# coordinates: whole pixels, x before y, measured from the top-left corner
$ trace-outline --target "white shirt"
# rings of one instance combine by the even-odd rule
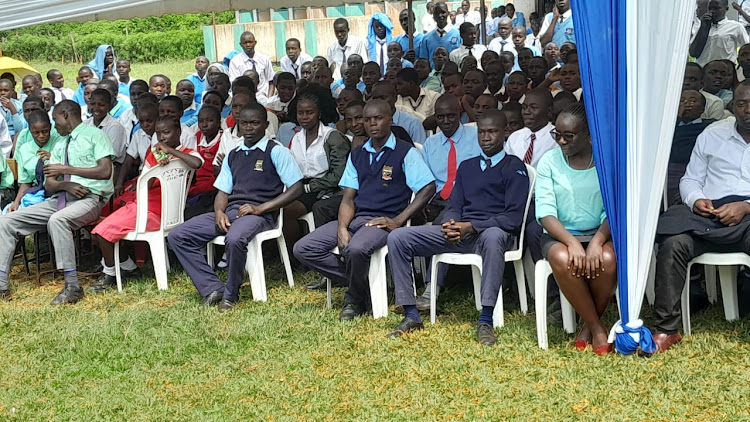
[[[283,102],[279,99],[278,95],[274,95],[274,96],[270,98],[266,104],[266,108],[275,111],[287,112],[288,106],[290,102]]]
[[[233,82],[237,77],[242,76],[245,71],[250,70],[255,70],[259,75],[259,83],[256,88],[258,92],[267,93],[269,88],[269,84],[273,79],[274,73],[273,66],[268,55],[255,51],[252,59],[244,51],[231,59],[229,65],[229,74],[230,82]]]
[[[121,114],[117,120],[125,129],[126,133],[128,137],[128,146],[131,141],[130,136],[133,129],[137,124],[138,126],[139,121],[132,107]]]
[[[746,143],[737,131],[735,119],[731,118],[708,126],[698,137],[685,173],[679,184],[681,196],[684,203],[692,209],[697,200],[702,199],[716,200],[731,195],[750,196],[750,144]]]
[[[540,51],[542,51],[543,50],[539,36],[535,36],[532,31],[532,33],[531,34],[527,34],[527,37],[525,41],[525,46],[528,47],[533,47]],[[542,33],[540,30],[539,34],[541,35]]]
[[[535,168],[541,158],[546,152],[559,147],[557,143],[549,132],[555,127],[549,122],[547,125],[535,133],[536,137],[532,154],[530,165]],[[532,131],[529,128],[525,127],[512,133],[508,138],[505,144],[504,148],[507,154],[515,156],[523,160],[530,144]]]
[[[434,91],[420,88],[420,92],[416,101],[409,97],[403,97],[399,95],[396,102],[396,107],[404,112],[408,114],[414,114],[411,112],[415,112],[427,117],[434,115],[435,111],[434,110],[435,104],[440,94]]]
[[[127,134],[124,127],[115,119],[111,115],[107,114],[99,125],[98,128],[102,130],[107,136],[111,142],[115,157],[114,161],[120,164],[124,162],[129,134]],[[94,119],[93,117],[85,121],[85,123],[90,126],[97,127],[94,123]]]
[[[460,66],[461,62],[464,58],[470,54],[476,58],[478,67],[481,71],[481,55],[488,49],[483,45],[479,44],[475,44],[470,48],[462,44],[456,49],[451,52],[449,56],[450,60]]]
[[[750,39],[744,26],[738,22],[725,18],[716,24],[711,24],[707,41],[703,50],[699,57],[696,58],[696,63],[703,67],[710,62],[716,60],[727,59],[732,62],[736,62],[739,47],[750,42]],[[692,36],[690,43],[692,44],[698,33]]]
[[[145,157],[151,145],[151,137],[146,134],[142,129],[138,129],[134,134],[130,143],[127,148],[127,155],[131,156],[132,158],[140,160],[139,169],[139,173],[142,169],[145,162]]]
[[[704,97],[706,99],[706,103],[704,112],[701,116],[701,118],[706,119],[714,119],[719,120],[723,119],[724,115],[724,104],[721,98],[707,92],[700,90],[700,92]]]
[[[739,3],[740,7],[745,13],[750,14],[750,0],[740,0]],[[750,23],[746,21],[742,15],[742,14],[738,13],[738,22],[744,26],[750,26]]]
[[[311,145],[307,148],[306,132],[303,128],[293,136],[290,147],[290,150],[303,175],[303,178],[315,178],[324,175],[329,169],[328,161],[324,146],[329,133],[335,129],[320,123],[317,136]]]
[[[481,23],[481,16],[479,12],[471,10],[465,14],[456,14],[456,20],[455,25],[458,26],[465,22],[469,22],[476,26]]]
[[[337,40],[330,44],[327,50],[327,58],[330,65],[336,64],[333,74],[333,79],[337,80],[342,77],[340,70],[344,60],[344,54],[347,59],[352,54],[359,54],[366,63],[369,59],[367,44],[363,39],[357,36],[349,34],[345,46],[342,47]]]
[[[5,119],[0,118],[0,150],[2,151],[3,159],[7,159],[10,155],[11,150],[13,145],[13,142],[9,132],[9,128]]]
[[[387,41],[376,38],[374,43],[375,45],[375,62],[383,69],[387,69],[387,65],[389,60],[387,52]],[[382,53],[383,63],[381,63],[381,49]]]
[[[180,143],[184,147],[195,150],[197,149],[197,138],[192,128],[180,123],[181,128]],[[151,140],[152,147],[158,143],[157,133],[154,133]]]
[[[551,24],[552,20],[554,17],[554,13],[551,12],[546,15],[543,21],[542,25],[540,29],[539,34],[544,34],[547,30]],[[564,22],[571,18],[572,18],[572,9],[568,10],[561,15],[563,19],[562,22]]]
[[[55,97],[54,101],[56,105],[64,99],[71,100],[73,99],[74,92],[69,88],[64,88],[66,87],[61,88],[49,87],[54,93]]]
[[[492,40],[487,48],[499,54],[507,51],[512,52],[515,57],[518,54],[512,41],[512,37],[510,35],[506,40],[501,37],[497,37]]]
[[[422,19],[421,24],[422,22],[422,29],[424,33],[428,33],[435,29],[436,29],[437,26],[435,21],[434,20],[433,16],[426,12]]]
[[[301,51],[299,55],[295,62],[292,62],[288,55],[283,56],[280,61],[281,72],[288,72],[294,74],[297,80],[301,79],[301,65],[309,61],[311,62],[313,58],[309,55]]]

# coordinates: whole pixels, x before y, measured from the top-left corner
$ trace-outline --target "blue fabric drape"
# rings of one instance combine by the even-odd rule
[[[94,72],[98,79],[102,79],[105,71],[105,57],[107,49],[112,49],[113,55],[113,62],[112,71],[114,71],[114,66],[116,62],[116,56],[114,56],[114,48],[110,45],[100,45],[97,49],[95,56],[87,65]]]
[[[385,43],[386,47],[392,40],[392,31],[394,26],[388,16],[383,13],[378,12],[373,15],[370,21],[368,28],[367,40],[368,44],[368,53],[370,61],[377,61],[377,48],[376,50],[377,37],[373,28],[373,22],[377,21],[385,27],[386,31]]]

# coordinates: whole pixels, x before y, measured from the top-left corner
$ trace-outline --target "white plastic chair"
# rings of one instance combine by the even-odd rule
[[[136,188],[137,208],[135,230],[125,235],[122,240],[133,241],[144,241],[148,243],[150,248],[158,290],[166,290],[168,286],[167,274],[170,269],[166,245],[166,237],[172,229],[184,222],[184,210],[187,198],[187,194],[194,170],[189,167],[181,160],[172,160],[166,166],[157,165],[144,172],[138,179]],[[159,181],[161,192],[161,220],[159,229],[154,231],[147,231],[148,207],[148,182],[154,178]],[[114,246],[115,267],[118,292],[122,292],[122,283],[119,258],[119,252],[120,242],[116,242]]]
[[[523,263],[524,241],[527,215],[533,195],[536,178],[536,170],[531,166],[526,164],[527,173],[529,178],[529,192],[527,196],[522,223],[516,249],[505,252],[505,262],[513,262],[515,271],[522,314],[526,314],[528,310],[525,273]],[[471,253],[462,254],[454,253],[443,253],[432,256],[431,263],[431,281],[437,281],[437,263],[443,263],[457,265],[471,265],[475,294],[476,308],[481,311],[482,307],[480,294],[482,266],[482,259],[480,255]],[[502,327],[504,323],[502,291],[501,287],[493,314],[493,327]],[[436,302],[437,296],[436,287],[437,283],[430,282],[430,299],[431,303],[430,310],[431,324],[436,322]]]
[[[268,240],[276,240],[277,243],[289,286],[293,287],[294,283],[290,261],[283,232],[283,209],[280,209],[275,228],[258,233],[248,244],[248,255],[246,265],[246,270],[249,276],[253,300],[267,302],[267,293],[266,282],[262,249],[262,243]],[[211,267],[214,263],[214,245],[225,245],[225,236],[219,236],[212,240],[207,246],[207,262]]]
[[[312,211],[307,213],[298,218],[298,221],[305,223],[307,227],[309,233],[313,232],[316,228],[314,219]]]
[[[713,286],[713,292],[709,291],[709,299],[712,294],[716,298],[715,281],[715,271],[712,266],[718,266],[725,315],[726,321],[732,321],[739,318],[739,312],[737,286],[738,265],[750,266],[750,255],[740,252],[733,253],[706,253],[694,258],[688,263],[685,286],[682,293],[681,305],[684,336],[691,336],[690,307],[689,293],[690,285],[690,274],[691,266],[695,264],[701,264],[705,265],[707,292],[710,286]]]
[[[535,266],[535,307],[538,344],[541,349],[548,349],[547,321],[547,281],[549,276],[553,274],[552,269],[548,261],[542,259],[537,262]],[[565,331],[570,334],[574,334],[576,326],[575,310],[560,290],[560,296],[563,324]]]

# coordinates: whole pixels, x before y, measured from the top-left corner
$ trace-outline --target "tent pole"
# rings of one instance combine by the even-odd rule
[[[485,0],[480,0],[480,17],[481,21],[479,30],[480,38],[483,42],[484,46],[488,44],[487,36],[486,21],[486,17]]]
[[[414,51],[414,31],[415,33],[414,21],[413,0],[407,0],[407,9],[409,10],[408,17],[408,25],[407,30],[408,28],[409,49]]]
[[[212,12],[212,26],[214,42],[215,54],[215,60],[213,61],[217,62],[218,60],[219,53],[218,52],[218,46],[216,28],[217,30],[215,12]]]

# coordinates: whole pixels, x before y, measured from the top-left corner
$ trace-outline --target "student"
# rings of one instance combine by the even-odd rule
[[[42,88],[41,84],[39,84],[37,79],[35,75],[26,75],[22,80],[22,85],[23,93],[27,96],[25,97],[32,96],[38,96],[38,90]],[[20,95],[18,100],[21,100]]]
[[[210,90],[219,92],[224,99],[224,105],[222,108],[222,117],[225,118],[229,117],[231,110],[231,103],[232,97],[230,93],[231,84],[230,84],[228,75],[221,73],[215,73],[208,76],[208,81]]]
[[[195,61],[195,68],[196,72],[186,77],[186,79],[193,83],[194,87],[195,95],[194,101],[200,106],[202,102],[202,96],[206,86],[206,79],[209,62],[208,58],[204,56],[198,56]]]
[[[362,75],[362,81],[366,88],[362,91],[364,100],[368,100],[371,98],[374,85],[379,82],[382,75],[379,66],[374,62],[368,62],[363,66]]]
[[[404,33],[399,35],[394,38],[394,41],[400,44],[405,55],[404,56],[406,60],[413,62],[416,58],[416,52],[420,52],[421,43],[424,36],[423,34],[416,30],[416,23],[413,12],[408,9],[403,9],[399,14],[399,22]],[[410,32],[408,28],[410,14],[412,19],[413,46],[410,50],[408,33]]]
[[[435,103],[440,94],[436,92],[419,87],[419,77],[416,70],[412,69],[403,69],[397,73],[397,82],[396,86],[398,94],[398,99],[395,105],[404,109],[410,112],[415,112],[420,114],[426,118],[434,114]]]
[[[128,144],[130,143],[137,128],[138,124],[138,101],[143,95],[148,93],[149,88],[147,83],[143,80],[135,80],[130,82],[129,91],[129,97],[132,107],[123,112],[118,119],[118,121],[125,129],[128,136]],[[156,102],[155,96],[154,101]]]
[[[219,191],[215,200],[214,211],[193,218],[171,231],[168,240],[180,262],[204,299],[203,304],[207,306],[218,305],[220,312],[228,311],[236,305],[239,299],[239,290],[244,278],[248,243],[257,233],[273,228],[278,217],[277,210],[287,205],[300,196],[303,191],[302,176],[289,150],[265,138],[267,122],[266,110],[259,103],[251,103],[239,113],[238,123],[244,134],[244,142],[232,150],[221,166],[221,170],[214,185]],[[228,274],[226,285],[222,283],[206,262],[200,249],[216,237],[224,234],[227,248]]]
[[[460,34],[458,30],[448,23],[448,6],[444,1],[435,2],[433,17],[436,24],[436,28],[424,36],[417,56],[421,58],[427,58],[431,60],[431,66],[436,69],[440,69],[436,64],[433,58],[436,49],[442,47],[446,49],[446,56],[451,52],[459,47],[462,42]]]
[[[311,56],[301,51],[301,42],[296,38],[290,38],[285,42],[286,56],[281,58],[280,63],[281,71],[290,73],[297,79],[302,79],[301,71],[301,67],[304,63],[312,60]]]
[[[469,23],[474,27],[478,26],[481,22],[481,16],[479,12],[471,9],[471,5],[469,0],[463,0],[461,3],[461,11],[456,11],[456,18],[455,25],[461,25],[464,23]]]
[[[529,89],[537,88],[543,83],[546,78],[547,72],[547,63],[545,57],[532,57],[528,63],[528,72],[525,72],[528,77],[530,81],[528,85]]]
[[[109,113],[112,106],[111,99],[111,93],[104,89],[96,89],[92,93],[88,104],[92,117],[85,122],[86,125],[96,127],[102,130],[111,143],[112,149],[114,153],[115,175],[116,179],[120,167],[125,159],[128,136],[123,126],[114,118]]]
[[[345,65],[342,71],[343,77],[339,84],[334,83],[335,88],[330,89],[334,98],[337,98],[343,89],[352,89],[357,90],[361,83],[361,70],[359,67],[351,66],[351,67]]]
[[[536,12],[534,12],[529,15],[530,31],[527,31],[527,35],[525,43],[525,47],[531,47],[535,48],[540,51],[542,50],[542,44],[540,38],[540,31],[542,23],[542,17]]]
[[[553,103],[551,116],[550,121],[556,121],[558,115],[566,108],[570,105],[579,101],[577,99],[572,93],[565,91],[560,91],[554,93]]]
[[[11,204],[16,196],[16,191],[14,187],[15,182],[13,173],[8,166],[6,160],[1,158],[0,163],[0,209],[4,209],[6,206]],[[2,295],[0,292],[0,300],[2,300]]]
[[[564,91],[570,92],[580,101],[582,93],[582,89],[578,65],[576,62],[563,65],[560,69],[558,75],[560,88]],[[552,77],[550,80],[554,80]]]
[[[227,108],[231,114],[231,105],[227,106],[225,104],[225,99],[221,93],[217,91],[209,90],[204,93],[202,100],[202,106],[212,106],[220,110],[222,117],[221,127],[225,130],[232,128],[227,124],[227,120],[224,116],[224,109]]]
[[[700,92],[706,99],[706,105],[704,113],[701,117],[710,119],[719,120],[724,119],[724,110],[723,101],[719,98],[703,89],[704,72],[700,65],[691,62],[687,62],[683,82],[682,90],[695,90]]]
[[[575,104],[565,110],[558,116],[553,134],[560,146],[544,155],[538,164],[535,194],[537,219],[546,232],[542,236],[542,253],[549,263],[561,291],[585,322],[574,344],[578,350],[585,350],[588,344],[592,344],[594,353],[600,355],[612,352],[612,345],[607,342],[609,330],[602,323],[600,319],[608,306],[616,289],[617,277],[615,255],[599,185],[585,111],[583,104]]]
[[[74,93],[72,99],[77,102],[81,107],[86,105],[83,94],[84,88],[86,84],[90,79],[94,78],[94,73],[90,67],[86,66],[82,66],[79,70],[76,80],[79,85],[78,89]]]
[[[513,20],[512,21],[513,27],[526,27],[526,21],[523,13],[515,11],[515,6],[511,3],[506,3],[505,6],[505,14],[500,17],[507,17]]]
[[[367,43],[361,38],[357,36],[349,34],[349,25],[347,20],[343,18],[337,18],[333,24],[334,32],[337,40],[330,44],[327,49],[327,62],[329,62],[332,70],[334,79],[339,79],[342,77],[341,70],[341,66],[347,62],[347,58],[352,54],[357,54],[361,57],[369,57]]]
[[[91,233],[94,241],[100,248],[103,260],[103,273],[94,284],[89,287],[89,292],[102,292],[117,285],[114,263],[114,247],[116,243],[124,238],[126,234],[135,230],[137,211],[137,205],[135,201],[131,201],[98,223]],[[165,165],[174,160],[179,159],[192,169],[199,169],[204,161],[197,152],[180,144],[180,123],[178,119],[172,116],[160,117],[156,123],[155,130],[158,141],[146,154],[145,161],[141,174],[149,169],[158,165]],[[161,222],[161,189],[158,182],[151,181],[149,185],[148,200],[148,212],[146,226],[146,231],[153,231],[158,230]],[[133,260],[121,249],[121,268],[132,276],[139,276],[138,268]]]
[[[170,95],[163,98],[160,102],[158,107],[159,111],[159,117],[172,116],[181,119],[183,115],[183,101],[179,97]],[[180,141],[182,145],[190,149],[195,150],[197,145],[197,142],[194,130],[180,122],[181,128]],[[152,145],[158,143],[158,139],[155,135],[152,139]]]
[[[458,29],[463,43],[456,49],[450,52],[449,58],[453,62],[460,65],[464,58],[470,55],[476,58],[478,62],[481,60],[483,53],[488,50],[484,45],[476,44],[477,31],[475,26],[468,22],[463,22]]]
[[[236,123],[230,130],[225,130],[223,134],[218,152],[213,162],[214,167],[217,174],[225,157],[242,142],[243,137],[239,127]],[[234,121],[238,121],[240,111],[254,101],[251,93],[245,91],[236,93],[232,100],[232,115]],[[276,117],[266,112],[268,123],[266,126],[266,138],[273,139],[270,127],[273,119]],[[275,124],[279,124],[277,120],[273,120]]]
[[[336,123],[336,129],[343,133],[347,133],[347,128],[345,118],[345,110],[352,101],[362,101],[362,95],[359,90],[351,88],[345,88],[341,92],[336,100],[336,108],[338,113],[339,119]]]
[[[52,152],[49,164],[44,166],[45,190],[53,198],[0,217],[0,297],[10,301],[9,280],[10,264],[18,239],[45,228],[50,235],[56,255],[57,269],[63,270],[65,286],[50,304],[55,305],[78,302],[84,295],[77,278],[75,250],[72,231],[95,221],[112,192],[112,161],[113,153],[111,144],[102,131],[82,124],[80,107],[74,101],[66,100],[58,104],[53,111],[56,128],[61,135],[67,137],[67,142],[58,144]]]
[[[416,60],[414,67],[417,72],[419,78],[420,84],[420,88],[422,88],[439,93],[441,86],[441,82],[439,78],[430,76],[432,70],[430,66],[429,60],[422,58]]]
[[[476,253],[482,256],[481,300],[482,309],[477,328],[477,339],[481,345],[492,346],[496,343],[493,324],[493,313],[502,284],[505,261],[504,252],[512,246],[512,238],[518,235],[523,221],[524,209],[529,190],[529,179],[524,165],[518,158],[508,155],[503,151],[505,120],[501,111],[496,109],[485,112],[478,122],[478,143],[481,151],[479,155],[461,163],[455,174],[455,183],[445,212],[438,224],[398,228],[388,238],[388,258],[392,271],[397,305],[403,306],[405,317],[388,337],[393,338],[423,328],[413,287],[412,262],[415,256],[429,257],[439,253]]]
[[[198,142],[198,152],[203,160],[203,164],[195,173],[194,181],[188,192],[188,203],[185,210],[185,219],[211,211],[216,195],[215,183],[216,177],[212,163],[219,149],[223,133],[221,129],[221,117],[218,109],[211,106],[203,106],[198,115],[198,126],[199,130],[196,134]]]
[[[512,37],[512,28],[513,28],[511,19],[506,17],[504,18],[500,18],[498,22],[498,32],[497,37],[491,40],[488,46],[488,49],[497,53],[498,54],[505,52],[509,52],[515,56],[516,52]]]
[[[146,162],[146,157],[152,146],[152,138],[155,133],[155,127],[159,117],[158,105],[153,103],[145,102],[139,105],[139,111],[138,115],[139,119],[138,128],[126,149],[126,156],[119,173],[114,185],[115,208],[118,208],[131,200],[135,200],[136,179],[137,175],[141,173]],[[125,192],[131,192],[124,196]]]
[[[429,75],[423,84],[434,88],[427,88],[434,90],[440,94],[443,90],[442,80],[444,73],[455,64],[448,60],[449,55],[448,50],[442,47],[438,47],[434,53],[432,59],[434,63],[434,69],[429,74]],[[458,72],[458,66],[454,66],[455,70],[454,74]],[[433,87],[437,85],[437,89]],[[425,88],[427,87],[423,86],[421,87]]]
[[[310,84],[300,92],[291,107],[295,124],[299,125],[300,129],[291,140],[289,147],[293,157],[300,169],[303,177],[304,193],[293,202],[284,208],[284,233],[290,249],[300,238],[298,218],[311,211],[315,202],[337,195],[340,191],[339,184],[351,148],[349,140],[340,132],[328,126],[339,119],[334,100],[327,89],[317,84]]]
[[[750,42],[750,37],[742,24],[737,21],[725,18],[728,7],[728,0],[710,0],[708,4],[708,12],[700,17],[700,26],[697,32],[692,37],[689,50],[690,56],[695,57],[698,65],[704,67],[710,62],[716,60],[727,59],[734,63],[737,59],[737,49]]]
[[[247,31],[240,36],[240,44],[243,48],[243,52],[232,58],[229,65],[229,76],[230,82],[242,75],[248,70],[253,70],[258,73],[259,82],[256,86],[258,92],[263,94],[268,97],[272,96],[274,91],[273,78],[274,73],[272,64],[269,57],[262,53],[255,51],[256,41],[254,33]]]
[[[14,91],[14,84],[8,79],[0,79],[0,111],[7,124],[9,135],[13,137],[24,128],[25,124],[22,114],[22,104],[19,100],[12,98]]]
[[[300,69],[301,79],[299,80],[305,80],[309,81],[311,79],[312,73],[312,61],[307,61],[302,64]]]
[[[45,111],[50,113],[55,104],[55,94],[53,90],[49,88],[39,88],[39,97],[43,102]]]
[[[401,68],[413,68],[414,66],[412,62],[403,58],[404,51],[403,50],[401,44],[396,41],[393,41],[388,44],[387,52],[388,56],[388,63],[390,67],[391,62],[396,61],[400,64]]]
[[[179,81],[176,87],[176,96],[182,100],[183,114],[179,121],[184,125],[192,128],[197,124],[198,118],[198,107],[194,100],[195,95],[194,94],[195,88],[190,80],[184,79]]]
[[[523,102],[522,107],[523,128],[512,133],[508,138],[505,149],[508,154],[513,155],[536,168],[543,155],[547,152],[558,147],[557,141],[553,138],[551,133],[554,127],[550,121],[550,115],[552,110],[553,98],[549,91],[545,89],[535,89],[528,92]]]
[[[370,20],[367,37],[368,47],[368,56],[370,60],[377,63],[380,67],[381,73],[385,73],[388,60],[387,49],[388,45],[392,40],[392,36],[393,24],[386,14],[377,12],[373,15]]]
[[[509,103],[503,106],[502,110],[506,118],[506,139],[510,137],[511,134],[523,128],[524,126],[524,121],[522,115],[522,108],[521,104],[515,103]]]
[[[433,16],[434,12],[435,3],[431,0],[425,4],[426,12],[422,18],[422,29],[423,34],[426,34],[437,28],[437,26]]]
[[[369,299],[367,279],[370,258],[373,251],[385,245],[388,233],[404,224],[435,192],[433,179],[417,150],[405,142],[397,140],[390,130],[392,123],[392,106],[382,100],[372,100],[365,106],[364,115],[370,140],[364,145],[353,150],[347,162],[344,174],[339,184],[344,191],[338,220],[323,225],[295,244],[293,253],[302,263],[339,282],[348,281],[349,287],[346,293],[346,304],[339,316],[339,320],[350,320],[365,313]],[[336,257],[331,251],[336,245],[340,249],[343,261]],[[414,201],[409,201],[413,191],[416,195]]]
[[[524,102],[526,92],[528,91],[529,81],[528,77],[522,71],[515,71],[509,75],[507,82],[501,93],[500,99],[503,104],[506,104],[510,102],[515,102],[521,104]]]
[[[115,67],[116,75],[119,85],[119,93],[124,96],[129,96],[129,89],[130,85],[133,80],[130,75],[131,69],[131,64],[129,60],[121,59],[117,61]]]
[[[469,116],[471,122],[465,125],[469,125],[476,126],[479,118],[488,110],[497,110],[499,105],[497,98],[493,95],[489,94],[481,94],[475,101],[472,109],[468,110]]]
[[[372,98],[382,100],[389,104],[392,110],[389,116],[393,123],[393,126],[398,126],[402,128],[406,131],[413,142],[423,144],[425,139],[425,131],[421,121],[416,117],[408,113],[402,112],[396,107],[397,93],[395,86],[388,82],[383,81],[376,84],[373,89]]]
[[[728,68],[723,60],[716,60],[708,63],[704,68],[703,90],[720,98],[723,102],[725,108],[732,99],[732,91],[724,88],[726,80],[732,71]]]
[[[548,65],[548,70],[551,71],[561,66],[561,62],[559,58],[559,50],[558,46],[553,42],[551,42],[546,44],[544,49],[543,56],[547,61]]]
[[[24,120],[28,121],[33,111],[41,110],[46,113],[43,102],[39,97],[33,96],[27,96],[22,105]],[[24,128],[17,136],[13,148],[13,156],[15,159],[18,152],[24,144],[33,142],[34,138],[29,128]],[[56,143],[60,136],[52,126],[49,137],[50,138],[48,143],[52,146]],[[3,120],[0,124],[0,139],[3,139],[0,143],[3,147],[4,152],[8,142],[9,134],[6,139],[2,134],[2,126],[5,124]],[[7,134],[7,125],[5,131]],[[47,119],[49,122],[49,114]]]
[[[72,99],[74,94],[72,90],[64,87],[64,79],[63,75],[61,71],[57,69],[50,69],[46,75],[47,79],[51,86],[51,88],[55,95],[55,104],[63,100],[68,99]]]
[[[276,87],[278,94],[271,98],[266,106],[270,111],[274,112],[281,122],[289,121],[287,114],[289,104],[295,96],[296,88],[296,79],[294,74],[284,71],[277,75],[276,80]]]
[[[100,45],[96,51],[95,58],[90,61],[87,65],[98,79],[102,80],[105,74],[112,74],[115,61],[115,57],[113,47],[110,45]]]
[[[557,0],[553,12],[549,13],[545,16],[544,21],[540,30],[540,40],[543,45],[547,45],[547,43],[552,42],[559,46],[566,42],[576,43],[574,25],[570,3],[570,0]]]
[[[113,80],[114,79],[105,79],[99,82],[98,88],[107,90],[110,94],[112,98],[112,106],[109,112],[110,115],[116,119],[118,119],[122,116],[124,112],[132,108],[132,105],[127,101],[119,96],[119,90],[118,83]]]
[[[742,82],[746,78],[745,74],[750,76],[750,44],[745,44],[739,49],[737,61],[737,82]]]
[[[149,91],[153,94],[160,100],[165,96],[170,94],[170,90],[168,88],[168,84],[166,76],[162,75],[152,75],[149,80]],[[227,82],[227,88],[229,85]]]
[[[487,92],[493,96],[502,95],[503,81],[505,75],[504,68],[498,60],[490,62],[485,66],[484,72],[487,80]]]

